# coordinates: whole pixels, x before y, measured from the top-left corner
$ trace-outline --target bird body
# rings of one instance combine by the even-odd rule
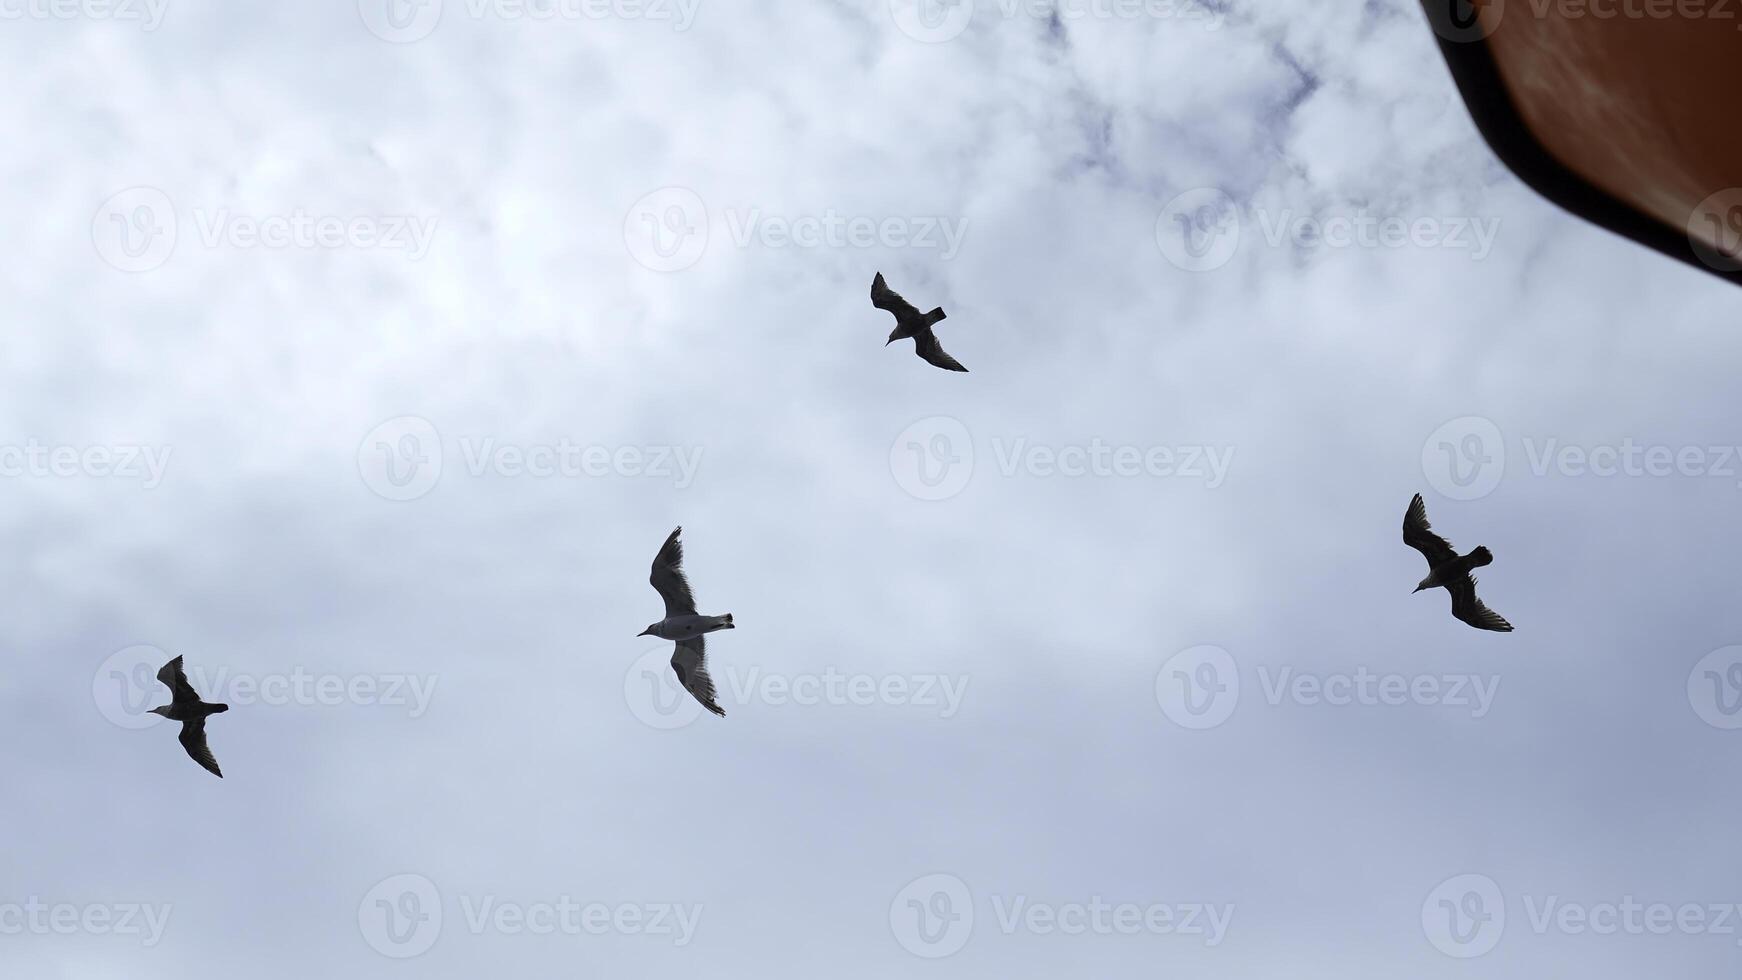
[[[182,657],[178,656],[159,670],[157,679],[171,689],[172,695],[171,704],[150,709],[152,713],[182,724],[179,741],[192,759],[219,778],[223,778],[221,770],[207,743],[205,721],[209,716],[229,711],[228,704],[204,702],[194,690],[185,674]]]
[[[1433,588],[1446,588],[1451,595],[1453,616],[1475,628],[1499,632],[1510,632],[1514,629],[1505,619],[1488,608],[1476,595],[1477,580],[1470,572],[1493,563],[1493,554],[1483,545],[1465,555],[1460,555],[1447,540],[1433,532],[1426,517],[1424,499],[1417,493],[1406,512],[1403,527],[1403,538],[1406,544],[1422,553],[1429,565],[1429,573],[1416,587],[1415,592]]]
[[[670,534],[652,563],[650,582],[663,599],[666,611],[665,618],[651,625],[639,635],[656,637],[676,642],[670,664],[681,685],[709,711],[723,717],[725,712],[717,703],[715,687],[706,665],[705,637],[707,633],[735,628],[732,615],[703,615],[698,613],[692,591],[681,566],[683,558],[680,526]]]
[[[1435,567],[1430,568],[1430,573],[1418,584],[1416,591],[1439,587],[1447,587],[1470,575],[1474,569],[1492,564],[1493,558],[1491,551],[1484,546],[1479,546],[1467,555],[1457,556]]]
[[[886,342],[886,346],[900,339],[914,338],[916,355],[934,366],[950,371],[967,373],[968,369],[943,350],[932,329],[933,325],[948,317],[940,306],[924,314],[888,286],[882,274],[878,273],[875,277],[871,293],[873,305],[895,316],[897,324]]]
[[[731,614],[712,616],[689,614],[668,617],[660,622],[650,626],[646,635],[652,635],[665,640],[681,641],[716,631],[735,628]]]

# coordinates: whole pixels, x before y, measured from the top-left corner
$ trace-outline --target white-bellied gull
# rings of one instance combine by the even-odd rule
[[[670,663],[681,685],[712,713],[723,717],[726,713],[717,703],[715,686],[707,670],[705,651],[705,633],[735,628],[732,614],[713,616],[698,614],[690,586],[682,569],[683,551],[679,537],[682,531],[681,525],[668,537],[652,563],[650,582],[665,602],[665,619],[651,625],[639,635],[659,637],[677,643]]]

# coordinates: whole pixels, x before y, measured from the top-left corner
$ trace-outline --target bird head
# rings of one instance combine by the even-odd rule
[[[1424,579],[1412,590],[1412,594],[1422,591],[1430,587],[1429,579]]]
[[[654,635],[655,628],[658,624],[652,624],[639,634],[637,636],[645,636]]]
[[[900,339],[899,335],[899,329],[898,329],[892,333],[886,341],[886,346],[893,343],[895,340]]]
[[[160,715],[165,715],[167,711],[167,706],[162,706],[149,709],[149,713]]]

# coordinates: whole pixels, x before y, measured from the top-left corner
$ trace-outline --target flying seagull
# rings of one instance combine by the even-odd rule
[[[945,370],[967,373],[967,369],[942,349],[932,329],[932,325],[945,319],[946,315],[941,306],[923,314],[898,294],[889,288],[882,274],[877,273],[872,287],[871,298],[875,307],[893,313],[898,325],[888,338],[886,345],[900,339],[914,338],[916,355],[929,363]]]
[[[1417,493],[1406,512],[1403,527],[1403,541],[1424,555],[1430,567],[1430,574],[1420,582],[1414,592],[1442,586],[1451,594],[1453,616],[1475,628],[1508,633],[1514,629],[1505,619],[1488,608],[1476,595],[1476,579],[1471,573],[1473,569],[1491,564],[1494,558],[1488,548],[1480,545],[1467,555],[1460,556],[1450,543],[1433,531],[1426,517],[1424,499]]]
[[[726,712],[716,703],[716,689],[707,671],[705,655],[705,633],[735,628],[732,615],[710,616],[698,614],[690,586],[682,570],[683,550],[679,537],[682,531],[681,525],[670,534],[652,563],[650,582],[665,602],[665,619],[651,625],[639,635],[676,641],[671,665],[681,685],[712,713],[723,717]]]
[[[182,656],[178,656],[161,668],[156,676],[159,681],[169,687],[172,693],[171,705],[153,708],[150,712],[182,724],[179,740],[190,757],[205,769],[222,779],[220,768],[207,743],[205,720],[210,715],[226,712],[229,705],[204,702],[194,690],[185,675]]]

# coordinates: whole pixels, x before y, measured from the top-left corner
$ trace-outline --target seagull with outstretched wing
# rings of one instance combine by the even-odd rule
[[[682,569],[683,553],[680,526],[669,535],[652,563],[650,582],[665,603],[665,619],[650,626],[639,635],[650,635],[676,642],[671,665],[681,685],[712,713],[723,717],[725,712],[717,703],[715,686],[707,670],[705,648],[705,633],[735,628],[732,615],[710,616],[698,614],[690,585]]]
[[[222,779],[222,772],[208,745],[205,724],[206,717],[228,711],[228,704],[203,702],[186,677],[182,656],[178,656],[160,668],[156,678],[172,691],[172,704],[151,709],[152,713],[181,723],[180,742],[189,756],[206,770]]]
[[[871,293],[873,305],[894,315],[898,324],[886,342],[886,346],[900,339],[912,338],[915,342],[915,352],[920,358],[937,367],[950,371],[967,373],[968,369],[943,350],[931,327],[947,317],[941,306],[923,314],[888,286],[883,275],[879,272],[875,277]]]
[[[1429,575],[1420,582],[1414,591],[1443,586],[1451,594],[1453,617],[1475,628],[1500,632],[1510,632],[1514,629],[1505,619],[1488,608],[1476,595],[1477,580],[1472,573],[1473,569],[1491,564],[1494,558],[1488,548],[1480,545],[1467,555],[1460,556],[1448,541],[1433,531],[1426,517],[1424,499],[1417,493],[1407,510],[1403,525],[1403,542],[1424,554],[1430,569]]]

